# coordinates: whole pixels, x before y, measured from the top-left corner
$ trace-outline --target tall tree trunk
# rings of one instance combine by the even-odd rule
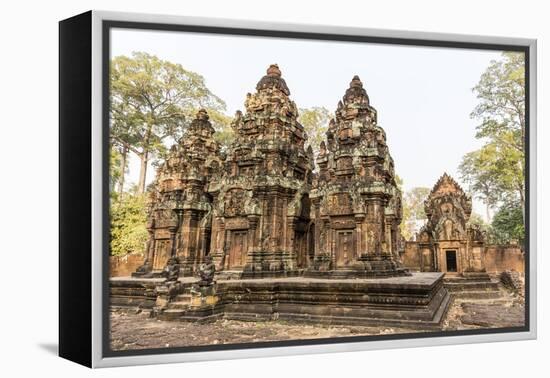
[[[486,215],[487,223],[491,223],[490,205],[489,203],[486,203]]]
[[[118,190],[121,197],[122,196],[124,187],[125,178],[126,164],[127,160],[128,148],[124,146],[122,149],[121,154],[121,160],[120,173],[119,186]]]
[[[147,129],[144,137],[143,144],[143,151],[140,157],[141,161],[140,172],[140,176],[138,186],[138,194],[143,194],[145,191],[147,168],[149,157],[149,150],[150,146],[149,146],[153,124],[150,124]]]
[[[149,155],[147,150],[145,150],[141,156],[140,154],[140,173],[137,191],[138,191],[138,194],[143,194],[145,191],[146,176],[147,172],[148,159]]]

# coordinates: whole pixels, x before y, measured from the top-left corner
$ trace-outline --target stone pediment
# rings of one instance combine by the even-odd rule
[[[442,195],[453,194],[463,196],[461,195],[466,195],[461,187],[451,176],[446,173],[444,173],[438,180],[430,193],[429,198]]]

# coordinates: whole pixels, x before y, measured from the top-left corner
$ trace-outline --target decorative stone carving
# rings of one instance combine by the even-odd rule
[[[342,100],[338,104],[334,119],[330,121],[326,135],[327,143],[321,143],[318,159],[319,173],[318,185],[312,188],[310,195],[314,208],[316,233],[320,242],[315,244],[315,261],[306,274],[312,276],[335,277],[353,277],[402,275],[407,273],[399,267],[399,242],[400,238],[399,225],[402,217],[401,200],[401,193],[396,185],[392,159],[387,149],[385,132],[377,123],[377,112],[370,104],[368,96],[359,77],[354,76]],[[330,258],[330,270],[326,262],[327,253]]]
[[[213,177],[220,174],[222,163],[219,144],[212,138],[215,131],[210,122],[207,111],[201,108],[188,126],[182,138],[172,146],[166,159],[157,171],[155,181],[149,194],[149,214],[147,224],[150,235],[145,262],[134,274],[134,276],[162,276],[164,268],[176,257],[179,261],[178,266],[181,275],[192,275],[207,253],[211,233],[212,201],[206,192],[206,187]]]
[[[479,272],[485,270],[481,256],[481,252],[484,247],[485,235],[478,225],[469,223],[472,207],[472,201],[470,196],[466,194],[457,182],[445,172],[435,185],[424,203],[425,210],[428,220],[419,233],[417,240],[421,248],[430,251],[429,259],[431,266],[422,268],[429,270],[461,273],[466,272]]]
[[[205,262],[199,266],[198,274],[200,278],[198,285],[201,286],[211,286],[214,282],[214,275],[216,270],[211,256],[207,255],[205,258]]]
[[[177,281],[179,276],[179,262],[177,258],[176,257],[172,257],[168,260],[167,264],[163,270],[163,274],[162,274],[166,279],[168,282]]]
[[[213,264],[222,275],[244,277],[267,277],[295,275],[308,268],[314,273],[320,269],[330,275],[339,276],[343,272],[353,276],[403,274],[399,267],[401,194],[396,185],[393,162],[387,147],[385,131],[377,124],[377,115],[359,78],[353,78],[328,127],[326,143],[322,141],[318,158],[319,174],[313,174],[313,149],[304,147],[307,136],[298,120],[297,106],[290,98],[290,91],[277,65],[271,65],[256,86],[256,92],[246,94],[245,112],[237,111],[231,125],[237,137],[222,157],[207,112],[201,109],[189,126],[184,137],[172,147],[167,158],[159,170],[152,190],[148,228],[151,235],[145,264],[134,275],[159,275],[171,258],[178,258],[181,275],[190,275],[196,272],[206,255],[212,256]]]
[[[271,65],[257,84],[255,93],[247,93],[245,101],[245,113],[238,111],[231,125],[236,134],[235,141],[228,149],[223,171],[208,185],[208,192],[215,202],[212,223],[212,233],[219,236],[212,239],[210,253],[221,275],[259,277],[297,275],[297,268],[307,263],[308,240],[306,227],[309,221],[309,204],[303,212],[304,202],[309,202],[308,193],[312,178],[313,153],[304,149],[306,134],[297,120],[298,113],[296,104],[289,98],[290,91],[277,65]]]

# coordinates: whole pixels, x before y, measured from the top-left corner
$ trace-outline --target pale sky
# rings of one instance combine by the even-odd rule
[[[403,180],[405,190],[420,186],[431,188],[443,173],[447,172],[460,182],[458,167],[463,155],[480,147],[484,143],[474,138],[477,121],[468,116],[478,103],[472,90],[492,59],[498,59],[501,53],[497,51],[420,47],[358,43],[241,36],[225,36],[196,33],[148,31],[115,28],[111,32],[111,56],[129,55],[134,51],[143,51],[157,56],[161,59],[181,64],[184,68],[201,74],[205,79],[207,87],[226,102],[228,115],[233,115],[237,109],[243,110],[246,93],[255,91],[255,86],[270,64],[277,63],[299,109],[322,105],[332,113],[348,87],[353,75],[359,75],[369,96],[371,104],[378,110],[378,124],[385,129],[390,152],[394,159],[396,172]],[[138,159],[131,158],[127,183],[138,181],[139,171]],[[485,212],[482,204],[474,200],[474,211],[483,216]],[[154,173],[152,167],[148,171],[148,183],[154,179]]]

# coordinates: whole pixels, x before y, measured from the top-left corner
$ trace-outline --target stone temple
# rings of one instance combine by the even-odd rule
[[[403,261],[412,270],[427,272],[437,271],[446,273],[446,286],[450,291],[460,292],[461,296],[492,297],[498,296],[498,282],[492,281],[487,271],[488,266],[492,265],[494,270],[495,262],[499,262],[501,266],[498,270],[502,271],[515,268],[523,272],[523,254],[517,246],[512,246],[504,249],[500,246],[487,246],[485,233],[475,224],[470,221],[472,209],[472,200],[452,177],[445,173],[440,178],[434,186],[424,204],[426,214],[428,218],[426,223],[420,230],[415,241],[407,241],[403,254]],[[516,256],[516,261],[503,261],[505,256]]]
[[[285,319],[331,323],[404,325],[420,329],[438,327],[448,307],[450,296],[444,285],[444,274],[431,259],[428,268],[411,274],[402,264],[403,245],[399,229],[402,216],[401,193],[396,184],[395,169],[384,131],[377,122],[377,114],[359,77],[353,77],[336,109],[316,158],[318,172],[314,172],[315,161],[311,147],[305,148],[307,136],[299,122],[297,106],[291,99],[291,93],[277,65],[271,65],[256,86],[256,92],[246,95],[244,113],[238,110],[232,123],[236,139],[223,154],[213,137],[214,131],[204,110],[199,111],[183,138],[171,151],[163,166],[158,171],[151,198],[148,226],[150,236],[144,264],[130,277],[111,278],[111,306],[137,306],[150,309],[155,317],[170,320],[203,321],[223,317],[229,319]]]
[[[401,194],[395,182],[394,163],[387,146],[385,132],[377,123],[377,112],[369,103],[369,98],[358,76],[355,76],[337,108],[334,119],[330,122],[327,134],[327,144],[322,142],[317,160],[320,170],[310,194],[314,224],[314,259],[306,275],[317,277],[358,277],[403,275],[405,271],[400,267],[398,245],[400,224],[402,215],[401,202]]]
[[[290,91],[277,66],[273,65],[258,83],[254,94],[247,94],[244,114],[238,111],[232,124],[236,139],[227,153],[222,173],[209,182],[207,193],[213,199],[212,216],[211,255],[219,272],[225,276],[244,277],[272,277],[297,275],[299,270],[307,267],[310,246],[308,236],[311,228],[309,191],[311,186],[313,162],[312,150],[305,151],[304,146],[307,137],[302,126],[297,121],[298,113],[296,105],[289,97]]]
[[[138,276],[153,276],[163,270],[171,257],[177,258],[181,275],[192,275],[195,269],[209,252],[211,237],[211,225],[212,201],[205,189],[212,178],[220,174],[223,162],[220,157],[220,148],[217,142],[213,139],[214,129],[209,121],[209,117],[206,111],[200,110],[179,142],[171,148],[169,156],[157,172],[157,176],[150,195],[149,219],[147,225],[149,236],[144,265],[133,275]]]

